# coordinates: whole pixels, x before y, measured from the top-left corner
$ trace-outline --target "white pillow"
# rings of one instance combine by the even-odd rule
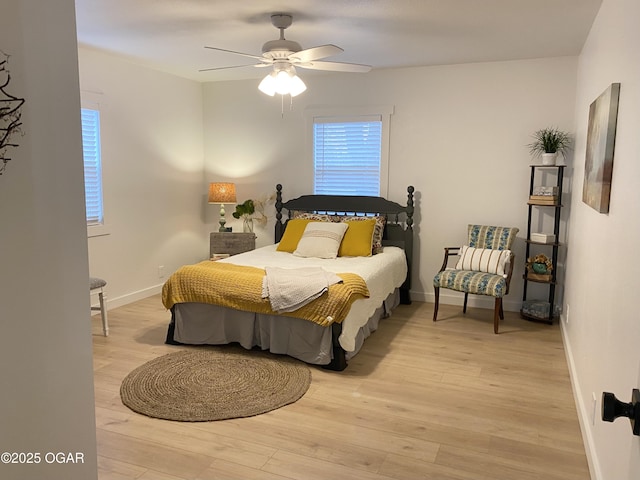
[[[303,234],[293,254],[297,256],[306,257],[329,258],[336,258],[343,237],[348,227],[346,223],[311,222],[307,225]]]
[[[511,250],[482,249],[470,247],[465,245],[461,247],[460,257],[454,269],[475,271],[500,275],[505,275],[505,268],[511,255]]]

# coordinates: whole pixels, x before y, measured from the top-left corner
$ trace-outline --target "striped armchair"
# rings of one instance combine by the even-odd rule
[[[466,313],[468,294],[491,296],[495,298],[494,315],[494,333],[498,334],[499,320],[504,318],[502,299],[508,293],[514,262],[514,255],[510,249],[519,229],[514,227],[487,226],[481,225],[468,225],[468,245],[461,247],[445,247],[444,259],[441,269],[434,278],[435,302],[433,321],[437,320],[440,287],[464,292],[463,313]],[[449,256],[460,256],[454,268],[448,267]]]

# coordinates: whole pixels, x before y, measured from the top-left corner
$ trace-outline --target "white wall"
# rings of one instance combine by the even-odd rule
[[[619,419],[612,424],[600,421],[602,391],[614,392],[621,401],[630,402],[632,388],[640,387],[640,326],[636,296],[640,290],[640,283],[632,256],[640,244],[640,163],[637,158],[640,151],[640,65],[638,20],[640,16],[640,3],[636,0],[604,0],[579,60],[575,121],[577,132],[577,147],[575,155],[575,174],[572,188],[569,230],[568,265],[566,304],[570,305],[568,322],[563,327],[582,424],[592,468],[593,478],[607,480],[637,479],[640,474],[640,437],[633,437],[628,419]],[[614,159],[610,214],[599,214],[581,201],[589,105],[613,82],[621,82],[621,88]],[[592,425],[592,394],[597,397],[595,421]]]
[[[199,83],[141,67],[93,50],[81,48],[79,52],[80,82],[83,100],[100,102],[105,219],[108,235],[88,238],[91,275],[102,277],[108,282],[109,309],[158,292],[166,277],[183,264],[208,258],[208,229],[203,228],[204,197],[206,189],[203,179],[202,90]],[[158,273],[158,266],[164,266],[164,279]]]
[[[285,200],[312,191],[312,167],[305,110],[311,107],[335,107],[393,105],[396,111],[391,117],[389,198],[402,203],[406,202],[406,186],[412,184],[416,187],[417,213],[415,227],[418,237],[413,283],[414,299],[433,301],[432,279],[442,263],[443,247],[465,243],[467,223],[481,223],[517,226],[522,230],[516,245],[517,265],[512,284],[512,294],[504,301],[507,309],[520,310],[529,177],[530,158],[526,146],[533,131],[552,125],[573,132],[576,57],[548,59],[373,71],[367,74],[301,74],[309,89],[293,101],[293,112],[286,104],[283,118],[279,99],[265,96],[257,90],[258,80],[210,83],[204,86],[205,116],[205,176],[207,181],[230,180],[237,182],[238,201],[272,191],[276,183],[283,183]],[[267,230],[258,232],[258,243],[273,243],[271,224]],[[461,303],[456,292],[442,291],[441,302]],[[476,297],[469,302],[492,307],[491,302]],[[212,225],[217,221],[217,212],[211,209],[207,218]]]
[[[7,480],[46,478],[52,480],[97,479],[97,464],[93,389],[92,348],[89,319],[87,246],[85,228],[82,153],[80,132],[78,75],[74,1],[9,0],[0,3],[0,48],[10,55],[11,82],[7,91],[26,98],[22,117],[24,136],[15,138],[20,146],[8,152],[12,159],[0,180],[0,374],[2,384],[0,391],[0,452],[36,452],[40,454],[40,464],[0,464],[0,478]],[[49,464],[48,452],[80,453],[84,462],[77,464]]]

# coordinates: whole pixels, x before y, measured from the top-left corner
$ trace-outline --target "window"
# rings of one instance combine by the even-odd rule
[[[102,188],[101,158],[100,139],[100,112],[97,110],[82,108],[81,113],[84,171],[85,188],[86,220],[88,226],[101,225],[104,223]]]
[[[392,108],[382,108],[363,112],[349,112],[343,116],[340,112],[312,112],[312,149],[314,172],[314,194],[382,196],[387,195],[388,151],[388,124]]]

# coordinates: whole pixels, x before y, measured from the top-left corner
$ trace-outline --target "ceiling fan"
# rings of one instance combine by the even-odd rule
[[[343,49],[331,44],[314,47],[303,50],[298,42],[285,39],[284,30],[292,25],[292,15],[281,13],[271,15],[271,22],[280,32],[280,38],[266,42],[262,47],[262,55],[254,55],[215,47],[205,46],[205,48],[233,54],[255,59],[257,63],[224,67],[220,67],[201,69],[201,72],[245,67],[249,66],[260,67],[272,67],[272,72],[265,77],[259,87],[262,92],[272,96],[276,93],[284,95],[289,94],[293,97],[306,90],[306,86],[296,74],[295,67],[319,70],[345,72],[365,73],[371,70],[371,66],[351,63],[347,63],[320,61],[321,59],[341,53]]]

